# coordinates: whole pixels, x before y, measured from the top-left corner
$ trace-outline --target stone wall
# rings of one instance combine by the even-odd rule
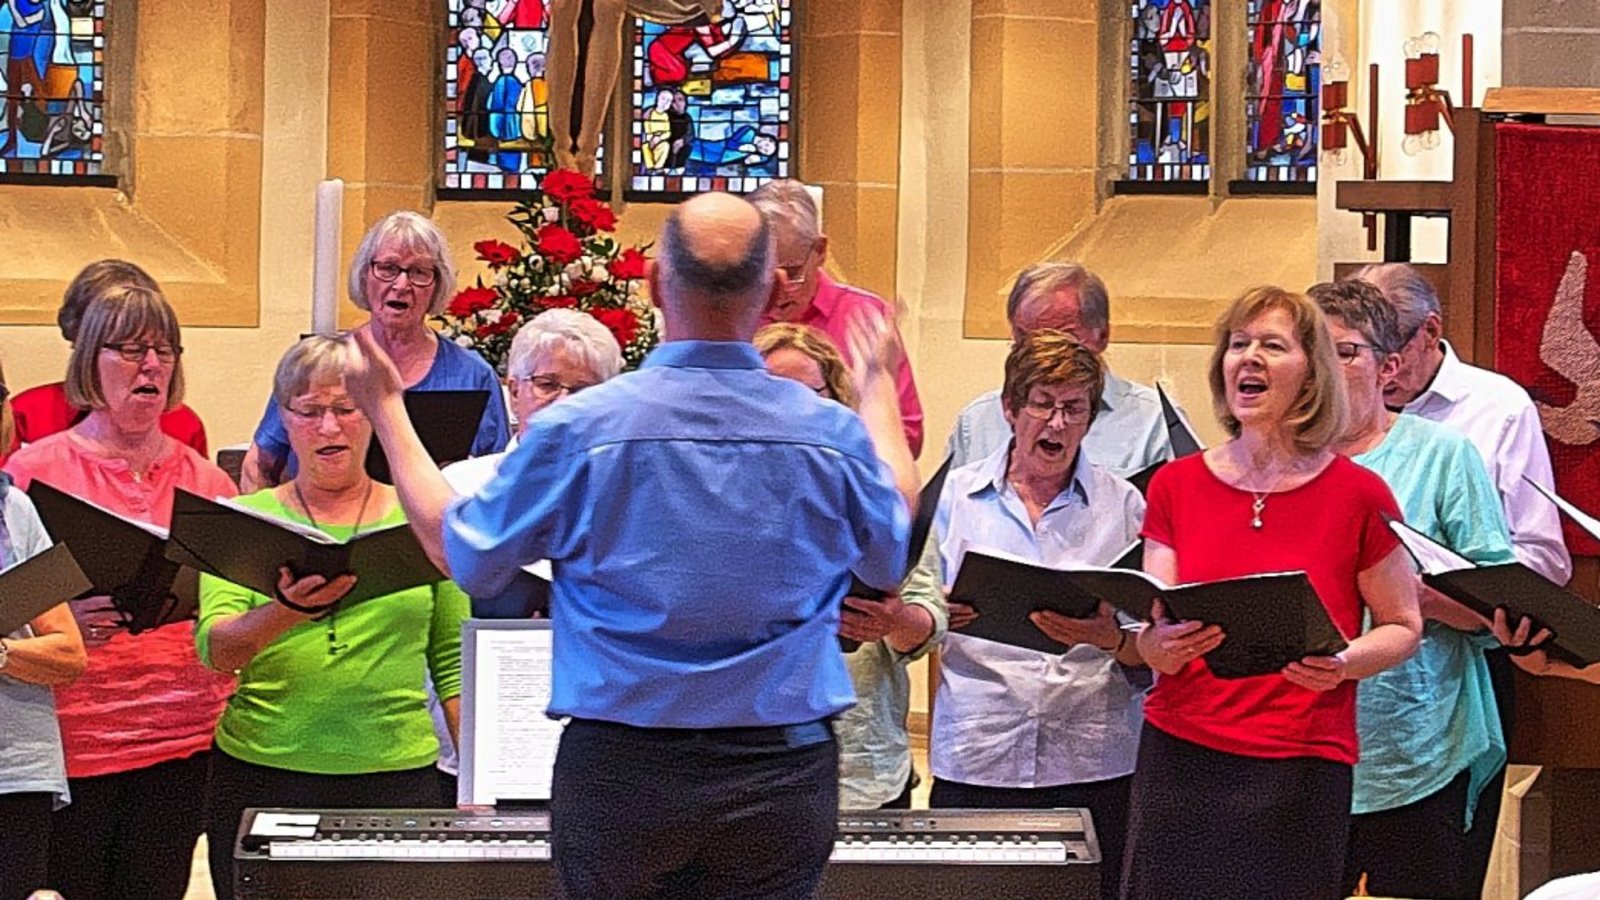
[[[1503,0],[1504,83],[1511,86],[1600,87],[1600,4],[1590,0]]]

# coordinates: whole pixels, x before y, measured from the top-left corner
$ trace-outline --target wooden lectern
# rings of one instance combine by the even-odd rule
[[[1450,181],[1343,181],[1336,185],[1336,204],[1340,209],[1376,214],[1383,221],[1385,261],[1409,261],[1412,220],[1417,217],[1446,218],[1450,229],[1447,263],[1416,266],[1438,290],[1444,313],[1445,337],[1465,360],[1495,368],[1497,285],[1504,283],[1499,226],[1497,128],[1577,120],[1577,124],[1600,124],[1600,89],[1500,88],[1488,91],[1483,108],[1454,110],[1454,179]],[[1565,680],[1529,678],[1518,673],[1512,762],[1544,765],[1545,790],[1550,799],[1551,877],[1600,869],[1600,761],[1600,687]],[[1600,603],[1600,557],[1574,555],[1573,591]],[[1600,157],[1573,158],[1572,166],[1597,166]],[[1344,277],[1360,264],[1335,264],[1336,277]],[[1600,512],[1593,499],[1572,498],[1592,512]],[[1538,342],[1536,329],[1528,338]]]

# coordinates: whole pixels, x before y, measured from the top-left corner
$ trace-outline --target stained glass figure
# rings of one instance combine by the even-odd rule
[[[1131,93],[1130,116],[1131,144],[1128,175],[1129,180],[1153,182],[1204,182],[1210,177],[1211,43],[1211,0],[1132,0],[1133,35],[1130,48]]]
[[[724,0],[721,20],[673,27],[639,20],[635,29],[630,127],[631,147],[629,195],[639,200],[712,190],[744,193],[773,178],[790,177],[793,140],[792,0]]]
[[[546,0],[448,0],[449,41],[445,56],[444,158],[441,187],[454,190],[532,190],[552,165],[553,155],[549,108],[549,87],[544,75],[548,45]]]
[[[1249,64],[1246,95],[1247,125],[1247,157],[1245,177],[1251,181],[1315,182],[1319,115],[1320,47],[1320,0],[1248,0]]]
[[[0,175],[45,175],[70,178],[101,175],[104,160],[103,81],[105,3],[94,0],[8,0],[0,4]]]

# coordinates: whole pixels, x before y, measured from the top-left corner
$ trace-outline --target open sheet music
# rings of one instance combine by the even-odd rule
[[[458,802],[463,805],[492,805],[548,802],[554,763],[562,726],[545,715],[551,697],[552,637],[549,620],[469,620],[463,624],[463,683],[459,789]]]
[[[66,544],[58,543],[49,549],[33,556],[0,573],[0,636],[12,634],[43,613],[88,591],[94,586],[82,571]]]
[[[430,458],[441,466],[470,457],[485,407],[490,400],[489,392],[480,390],[426,391],[410,390],[403,393],[403,402],[410,420]],[[374,436],[365,461],[366,470],[372,479],[388,484],[393,482],[389,464],[378,439]]]
[[[1203,451],[1204,447],[1189,425],[1178,412],[1158,381],[1156,387],[1163,414],[1163,421],[1166,427],[1169,446],[1172,452],[1172,460]],[[1147,493],[1148,486],[1156,471],[1165,465],[1167,460],[1150,466],[1128,477],[1128,479],[1142,494]]]

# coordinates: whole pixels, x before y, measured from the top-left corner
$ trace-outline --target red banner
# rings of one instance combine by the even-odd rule
[[[1527,388],[1539,409],[1554,467],[1557,491],[1585,511],[1600,514],[1600,337],[1600,211],[1600,128],[1566,127],[1510,123],[1495,126],[1497,165],[1495,368]],[[1600,544],[1565,521],[1567,546],[1574,555],[1600,555]]]

